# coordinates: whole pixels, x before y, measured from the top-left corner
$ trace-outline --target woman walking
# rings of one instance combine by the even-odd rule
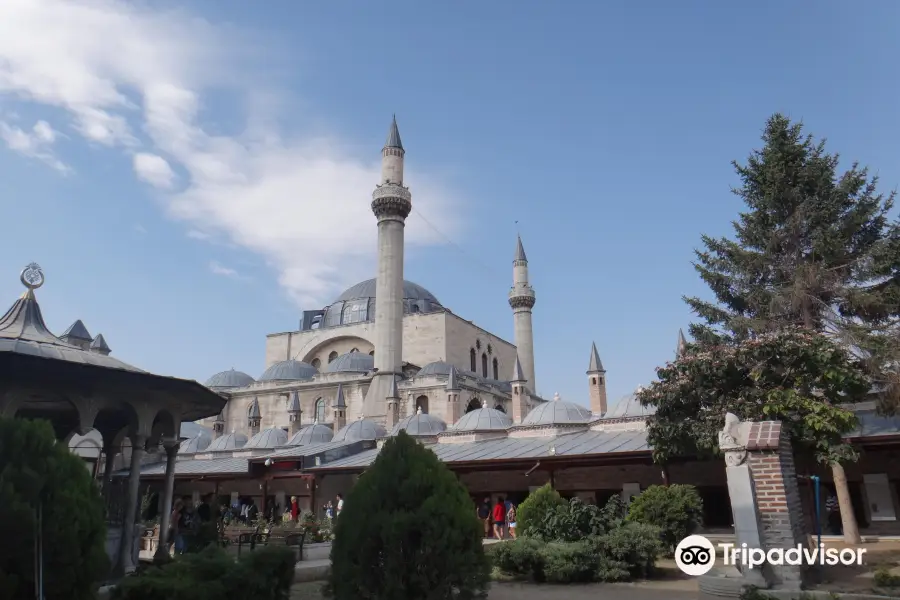
[[[516,529],[517,525],[516,520],[516,508],[514,504],[510,503],[506,516],[508,531],[510,536],[514,541],[516,538]]]

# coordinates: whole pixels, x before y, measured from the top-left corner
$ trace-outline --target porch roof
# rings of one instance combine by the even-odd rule
[[[198,459],[178,460],[175,464],[175,477],[190,475],[246,475],[249,471],[247,458],[222,457],[224,458]],[[160,477],[165,476],[166,462],[143,465],[141,471],[141,477]],[[130,472],[129,468],[113,473],[113,477],[127,477]]]

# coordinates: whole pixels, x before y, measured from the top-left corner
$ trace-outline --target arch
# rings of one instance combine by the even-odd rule
[[[481,361],[482,365],[482,376],[486,378],[488,377],[488,360],[487,355],[486,353],[482,353]]]
[[[499,364],[498,360],[495,356],[492,361],[493,379],[495,380],[499,380]]]
[[[160,409],[154,418],[150,436],[148,442],[148,447],[153,448],[159,445],[163,439],[178,439],[180,431],[180,419],[177,419],[169,410]]]
[[[337,351],[332,351],[328,356],[328,363],[330,363],[334,361],[338,356],[338,355]]]
[[[48,421],[52,426],[57,440],[65,440],[73,431],[77,432],[81,426],[81,417],[77,404],[65,396],[54,394],[43,394],[34,396],[29,395],[18,400],[13,408],[15,412],[11,415],[17,419],[22,418],[27,419]]]
[[[592,380],[592,384],[595,385],[597,384],[597,377],[593,377]]]
[[[350,350],[351,353],[358,353],[359,351],[359,349],[355,347]]]
[[[321,365],[321,360],[318,358],[314,358],[310,363],[314,368],[319,369]]]
[[[481,401],[477,397],[473,397],[468,404],[465,411],[467,413],[480,409],[482,406]]]
[[[318,398],[315,403],[314,417],[319,423],[323,423],[325,420],[325,402],[323,398]]]
[[[476,365],[477,357],[476,350],[472,347],[470,350],[470,371],[474,373],[477,372],[477,363]]]
[[[369,352],[369,355],[373,357],[375,356],[375,351],[373,350]]]
[[[429,414],[429,398],[425,395],[421,395],[415,399],[415,405],[417,410],[420,408],[423,414]]]
[[[500,412],[504,413],[506,412],[504,407],[503,406],[503,405],[498,403],[498,404],[495,405],[494,409]]]

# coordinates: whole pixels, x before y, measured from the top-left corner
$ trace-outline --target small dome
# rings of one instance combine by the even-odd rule
[[[401,420],[394,427],[391,433],[392,437],[396,435],[402,430],[411,436],[434,436],[446,430],[448,425],[439,418],[425,413],[418,412]]]
[[[467,413],[454,424],[451,428],[452,431],[474,431],[497,430],[505,430],[510,427],[513,423],[512,419],[506,414],[498,410],[491,408],[480,408]]]
[[[618,401],[604,416],[606,418],[630,418],[647,417],[655,414],[656,409],[652,406],[646,407],[642,406],[636,394],[629,394]]]
[[[268,449],[283,446],[287,443],[287,432],[280,428],[268,428],[259,432],[249,439],[242,449]]]
[[[363,440],[375,440],[381,438],[386,437],[387,433],[383,426],[368,420],[362,419],[350,423],[335,433],[332,442],[353,442]]]
[[[226,434],[216,439],[207,447],[206,451],[210,452],[221,451],[228,451],[239,450],[246,444],[248,440],[247,436],[241,433],[231,432],[233,433]]]
[[[331,442],[334,436],[332,429],[324,425],[315,423],[302,427],[286,444],[290,446],[307,445],[311,445]]]
[[[184,455],[202,452],[208,449],[212,441],[211,436],[203,432],[202,432],[197,435],[181,442],[178,453]]]
[[[324,368],[323,372],[329,373],[348,372],[365,373],[371,371],[374,367],[374,357],[362,352],[350,352],[337,357]]]
[[[426,364],[416,375],[448,375],[453,367],[451,364],[443,361],[437,361]]]
[[[216,374],[209,378],[204,385],[209,388],[238,388],[247,387],[256,381],[251,376],[242,372],[231,369]]]
[[[288,360],[276,363],[266,369],[264,373],[260,376],[259,381],[274,381],[310,379],[318,373],[315,367],[305,362],[293,360]]]
[[[581,423],[590,422],[593,418],[591,411],[585,407],[574,403],[558,400],[541,403],[529,412],[522,422],[522,425],[530,426]]]

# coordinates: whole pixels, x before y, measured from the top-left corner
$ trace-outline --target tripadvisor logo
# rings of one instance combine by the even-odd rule
[[[721,561],[723,566],[740,566],[752,569],[767,564],[774,566],[789,565],[793,566],[806,565],[854,565],[861,566],[866,549],[839,548],[827,548],[821,543],[818,547],[810,548],[802,544],[789,548],[774,548],[767,551],[760,548],[751,548],[745,543],[738,546],[733,543],[719,543],[718,548],[721,552]],[[716,547],[705,536],[692,535],[683,539],[676,548],[675,561],[678,567],[687,575],[696,576],[704,575],[714,567],[716,562]]]

